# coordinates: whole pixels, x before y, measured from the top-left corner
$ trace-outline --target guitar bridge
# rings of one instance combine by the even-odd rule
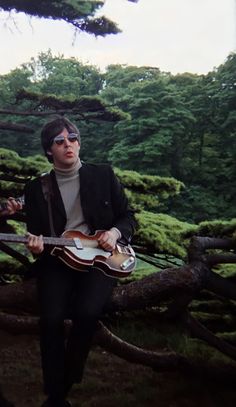
[[[118,253],[123,254],[130,255],[134,257],[135,257],[135,253],[133,249],[130,245],[125,246],[117,244],[116,246]]]

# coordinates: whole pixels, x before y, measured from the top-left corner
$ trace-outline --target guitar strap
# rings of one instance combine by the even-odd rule
[[[41,182],[43,194],[48,205],[49,222],[51,234],[51,236],[57,236],[55,232],[53,222],[52,211],[51,198],[53,197],[52,182],[51,177],[49,172],[45,173],[44,172],[41,176]]]

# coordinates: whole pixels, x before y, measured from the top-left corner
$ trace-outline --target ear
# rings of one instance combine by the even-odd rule
[[[49,150],[47,150],[46,154],[47,152],[47,155],[52,155],[52,152]]]

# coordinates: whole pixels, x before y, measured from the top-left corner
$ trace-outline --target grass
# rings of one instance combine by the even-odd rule
[[[129,363],[99,347],[94,347],[90,353],[82,385],[74,385],[70,395],[74,407],[165,407],[219,407],[223,406],[230,407],[236,405],[236,394],[233,388],[223,382],[216,385],[213,381],[199,376],[192,376],[178,371],[168,372],[157,372],[148,367]],[[172,349],[189,357],[199,363],[211,364],[215,367],[233,362],[204,343],[188,336],[183,326],[177,321],[173,323],[158,322],[154,313],[151,309],[149,312],[144,312],[119,315],[113,320],[111,329],[121,337],[137,345],[154,350],[159,348]],[[0,331],[0,382],[5,395],[15,403],[17,407],[38,407],[43,400],[39,347],[38,337],[25,335],[14,336]]]

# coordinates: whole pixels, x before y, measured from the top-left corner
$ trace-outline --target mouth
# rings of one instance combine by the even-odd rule
[[[69,151],[65,153],[65,156],[67,157],[71,157],[75,154],[71,151]]]

